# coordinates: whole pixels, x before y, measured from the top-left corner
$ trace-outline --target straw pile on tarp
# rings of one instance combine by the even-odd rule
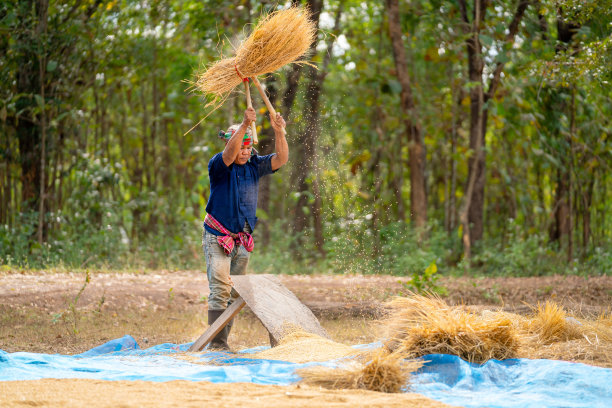
[[[390,314],[385,323],[389,340],[384,345],[391,351],[405,353],[407,357],[414,358],[429,354],[454,354],[470,362],[483,363],[490,359],[502,359],[519,357],[536,358],[549,358],[588,362],[597,362],[601,365],[612,365],[612,318],[609,314],[600,316],[597,320],[580,319],[570,315],[559,305],[549,301],[533,308],[532,313],[526,316],[500,311],[484,311],[480,313],[473,312],[462,306],[450,306],[438,297],[413,294],[407,297],[397,298],[389,302]]]
[[[413,295],[408,297],[396,298],[388,304],[392,311],[387,323],[390,340],[385,344],[390,350],[404,353],[409,357],[418,357],[429,354],[453,354],[471,362],[482,363],[490,359],[503,359],[516,357],[520,344],[516,330],[510,318],[502,314],[479,315],[457,307],[451,307],[438,297],[430,296]]]
[[[316,28],[308,9],[296,6],[274,12],[264,16],[256,26],[249,37],[237,47],[234,57],[219,60],[200,73],[196,77],[195,87],[205,94],[211,95],[213,99],[207,106],[215,104],[219,101],[223,102],[234,88],[241,83],[243,79],[273,72],[285,65],[291,63],[301,63],[308,64],[308,62],[300,59],[306,55],[316,36]]]
[[[359,361],[358,357],[346,360],[337,367],[333,368],[329,367],[317,366],[297,370],[296,373],[302,377],[301,383],[317,386],[329,389],[362,389],[381,392],[392,393],[401,392],[407,388],[411,373],[419,369],[423,365],[422,361],[405,360],[405,355],[401,353],[390,353],[384,349],[380,348],[371,353],[371,358],[366,361]]]
[[[535,308],[530,316],[517,320],[517,326],[525,342],[521,348],[521,357],[536,358],[561,359],[596,364],[602,366],[612,367],[612,315],[608,313],[599,316],[595,319],[587,319],[569,315],[562,307],[552,302],[548,302]]]

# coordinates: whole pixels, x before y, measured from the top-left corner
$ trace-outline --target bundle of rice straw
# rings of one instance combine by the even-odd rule
[[[295,363],[318,362],[331,360],[347,356],[355,353],[355,350],[349,346],[327,339],[315,334],[307,332],[298,328],[291,330],[283,328],[285,334],[276,346],[267,350],[254,354],[253,358],[277,360],[287,361]]]
[[[234,88],[241,83],[243,79],[273,72],[285,65],[291,63],[300,63],[309,64],[305,61],[299,61],[308,51],[316,36],[316,28],[310,17],[310,10],[300,7],[291,7],[284,10],[280,10],[264,16],[259,22],[249,37],[237,48],[235,57],[222,59],[216,62],[203,72],[197,75],[195,85],[199,90],[206,94],[212,95],[214,99],[206,106],[216,104],[219,99],[223,102]]]
[[[516,357],[520,344],[519,336],[510,317],[502,313],[491,313],[479,315],[458,307],[450,307],[438,297],[434,296],[429,297],[413,294],[409,297],[397,298],[390,302],[391,314],[387,321],[389,340],[386,345],[390,350],[403,352],[409,357],[418,357],[429,354],[454,354],[470,362],[483,363],[490,359],[503,359]]]
[[[380,392],[393,393],[401,392],[408,384],[410,373],[415,371],[423,365],[422,361],[406,361],[403,353],[390,353],[383,349],[378,349],[372,356],[370,361],[362,363],[354,359],[346,361],[337,368],[317,366],[297,370],[296,374],[302,377],[301,383],[332,389],[363,389]]]
[[[533,315],[530,319],[523,320],[522,329],[528,333],[537,336],[539,341],[545,344],[549,344],[554,342],[565,341],[582,337],[581,326],[583,325],[577,319],[568,316],[563,308],[555,303],[548,301],[543,305],[539,304]]]

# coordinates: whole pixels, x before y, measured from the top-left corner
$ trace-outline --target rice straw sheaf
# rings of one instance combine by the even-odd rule
[[[203,93],[212,95],[215,99],[206,106],[216,103],[219,99],[223,101],[234,88],[242,82],[242,78],[247,78],[273,72],[285,65],[291,63],[310,63],[299,59],[305,56],[314,40],[316,35],[316,29],[308,9],[300,7],[292,7],[274,12],[263,17],[256,26],[249,37],[237,48],[235,57],[222,59],[216,62],[203,72],[197,75],[195,85]]]
[[[596,320],[579,319],[572,316],[568,316],[562,307],[552,302],[548,302],[544,305],[539,305],[532,316],[523,320],[518,329],[522,331],[525,343],[520,352],[521,357],[534,358],[560,359],[564,360],[575,361],[607,367],[612,367],[612,316],[608,314],[600,315]]]
[[[554,342],[565,341],[582,337],[581,327],[581,323],[573,317],[570,318],[562,307],[553,302],[548,301],[543,305],[539,304],[532,317],[524,321],[525,326],[522,328],[528,332],[538,336],[540,342],[544,344],[549,344]]]
[[[403,352],[409,357],[418,357],[429,354],[452,354],[470,362],[483,363],[490,359],[503,359],[516,357],[520,346],[520,340],[512,320],[508,315],[495,313],[479,315],[458,307],[451,307],[436,296],[423,296],[414,294],[408,297],[397,298],[390,302],[391,314],[388,320],[389,340],[386,345],[390,350]]]
[[[403,353],[390,353],[383,349],[378,349],[372,356],[371,360],[364,363],[356,360],[349,360],[344,362],[338,367],[329,367],[315,366],[297,370],[296,374],[302,377],[301,383],[332,389],[362,389],[390,393],[397,393],[402,391],[408,384],[410,373],[422,367],[423,361],[406,361]]]

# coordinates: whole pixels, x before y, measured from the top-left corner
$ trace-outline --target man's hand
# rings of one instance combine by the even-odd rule
[[[285,132],[286,123],[284,119],[281,115],[280,113],[276,113],[276,116],[271,116],[271,125],[275,132],[275,134],[284,134]]]
[[[248,126],[253,122],[256,120],[256,113],[254,109],[255,108],[250,107],[248,108],[247,108],[244,114],[244,118],[242,123],[247,126]]]
[[[271,116],[271,124],[274,130],[275,134],[275,154],[271,160],[271,167],[273,171],[277,170],[285,164],[288,160],[289,151],[287,142],[285,129],[286,123],[282,116],[278,112],[275,116]]]

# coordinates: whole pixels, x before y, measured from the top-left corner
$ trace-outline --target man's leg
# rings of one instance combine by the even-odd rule
[[[241,245],[233,251],[231,259],[230,275],[242,275],[246,274],[247,267],[249,261],[250,253]],[[233,303],[239,295],[236,290],[232,288],[230,297],[229,304]],[[227,331],[228,337],[233,325],[233,319],[227,325]]]
[[[246,274],[248,264],[249,260],[250,254],[244,247],[241,245],[235,248],[231,255],[230,275],[242,275]],[[232,304],[239,295],[232,287],[231,293],[231,297],[228,304]]]
[[[232,288],[230,281],[231,257],[227,256],[217,241],[217,237],[205,231],[203,232],[203,246],[205,255],[210,292],[208,302],[208,325],[213,324],[225,310],[227,308]],[[226,326],[211,342],[210,348],[230,349],[227,343],[227,337],[230,331]]]

